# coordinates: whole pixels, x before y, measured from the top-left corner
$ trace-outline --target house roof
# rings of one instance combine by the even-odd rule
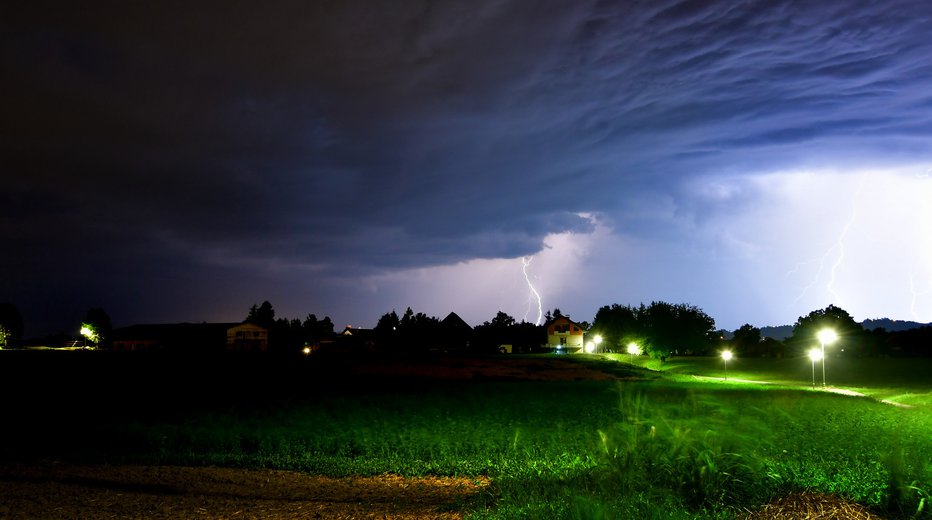
[[[452,329],[472,330],[472,327],[465,322],[461,317],[454,312],[450,312],[441,322],[444,327]]]
[[[548,321],[544,325],[544,327],[549,327],[555,323],[559,321],[564,320],[569,323],[581,327],[578,323],[572,320],[566,315],[560,315],[562,316],[557,316]]]
[[[374,335],[375,333],[374,329],[362,328],[358,328],[348,325],[338,334],[341,336],[347,336],[368,337]]]

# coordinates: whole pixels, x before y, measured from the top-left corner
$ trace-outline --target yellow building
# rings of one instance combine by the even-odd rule
[[[578,352],[583,350],[584,342],[584,331],[582,327],[565,316],[557,316],[546,324],[547,336],[547,345],[552,348],[558,351],[569,352]]]

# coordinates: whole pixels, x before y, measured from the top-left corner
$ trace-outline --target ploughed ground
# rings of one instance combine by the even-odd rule
[[[19,518],[27,519],[132,518],[161,519],[193,518],[222,519],[282,518],[287,519],[345,519],[354,518],[395,519],[461,519],[464,506],[483,493],[487,504],[493,495],[488,477],[404,477],[389,474],[370,477],[333,478],[279,470],[249,470],[228,468],[121,465],[77,465],[51,459],[27,464],[0,463],[0,520]],[[509,358],[505,363],[495,359],[439,357],[421,362],[355,364],[350,373],[361,376],[423,377],[456,380],[485,379],[557,380],[613,380],[621,377],[595,367],[560,358]],[[879,519],[859,505],[826,495],[802,493],[786,497],[737,517],[750,519]]]
[[[181,518],[242,519],[269,518],[297,519],[332,518],[462,518],[458,508],[472,495],[483,492],[489,484],[488,478],[461,478],[441,477],[405,478],[395,475],[368,477],[329,478],[288,471],[235,469],[211,467],[121,466],[84,466],[48,462],[26,466],[0,466],[0,518],[48,519],[109,518],[177,519]]]

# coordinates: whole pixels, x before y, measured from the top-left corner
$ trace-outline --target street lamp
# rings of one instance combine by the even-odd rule
[[[629,364],[633,364],[633,357],[641,354],[641,349],[636,343],[632,342],[628,344],[626,352],[629,354]]]
[[[97,347],[100,339],[100,335],[93,324],[83,323],[79,332],[85,338],[84,343],[84,347],[87,348],[87,340],[94,342],[95,347]]]
[[[808,351],[808,356],[812,363],[812,384],[813,390],[815,387],[815,363],[823,359],[823,353],[818,349],[813,348]]]
[[[88,347],[87,346],[87,338],[93,338],[94,334],[93,330],[87,325],[82,325],[80,330],[80,334],[84,337],[84,348]]]
[[[595,349],[598,350],[599,347],[603,340],[603,339],[601,335],[595,335],[593,340],[595,345]]]
[[[725,377],[724,379],[728,380],[727,379],[727,363],[733,356],[732,352],[728,350],[726,350],[721,352],[721,357],[724,363]]]
[[[834,330],[830,329],[822,329],[817,333],[817,337],[820,341],[821,347],[822,371],[823,387],[826,387],[825,368],[825,345],[828,343],[832,343],[838,339],[838,337]]]

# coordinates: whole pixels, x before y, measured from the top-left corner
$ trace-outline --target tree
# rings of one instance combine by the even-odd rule
[[[275,322],[275,312],[272,305],[269,301],[265,301],[260,305],[252,305],[244,322],[256,324],[267,329],[272,329]]]
[[[106,344],[110,341],[112,333],[112,324],[110,316],[100,307],[89,309],[82,323],[82,331],[86,329],[88,331],[87,338],[92,340],[97,345]]]
[[[333,336],[334,332],[334,324],[329,316],[325,316],[318,324],[318,333],[323,337],[329,337]]]
[[[302,321],[295,319],[280,318],[273,322],[272,326],[269,330],[269,351],[276,354],[288,354],[298,352],[304,345]]]
[[[636,343],[644,349],[644,342],[636,314],[636,309],[629,306],[622,306],[618,304],[599,308],[593,321],[591,328],[592,332],[601,335],[603,339],[602,348],[608,351],[624,351],[628,343]]]
[[[601,335],[608,350],[624,349],[629,343],[635,343],[644,351],[655,357],[664,358],[675,353],[705,354],[711,349],[710,336],[714,328],[714,320],[697,307],[684,304],[675,305],[660,301],[654,301],[649,307],[642,304],[637,308],[615,304],[600,308],[592,325],[592,331]]]
[[[737,353],[743,356],[757,356],[761,354],[760,347],[762,339],[761,330],[749,324],[745,324],[735,331],[731,342],[734,349]]]
[[[375,329],[379,343],[388,347],[409,350],[425,350],[436,347],[435,343],[439,335],[440,325],[440,320],[435,317],[429,316],[422,312],[416,312],[409,306],[400,319],[394,310],[385,314],[379,319]]]
[[[493,353],[500,352],[499,348],[503,345],[511,345],[515,352],[535,352],[546,342],[546,327],[523,321],[519,323],[513,317],[502,311],[498,311],[492,319],[474,328],[475,350]]]
[[[315,314],[308,314],[301,326],[303,333],[304,341],[311,343],[333,336],[334,328],[333,324],[329,316],[325,316],[322,320],[318,320]]]
[[[397,330],[397,329],[400,324],[400,320],[394,308],[390,313],[387,313],[380,317],[376,325],[375,329],[377,332],[387,334]]]
[[[24,330],[23,319],[17,307],[10,303],[0,304],[0,348],[11,346],[12,342],[21,338]]]
[[[498,328],[507,328],[512,326],[516,324],[515,318],[500,310],[499,310],[496,315],[490,322],[485,322],[485,325],[487,325]]]
[[[824,329],[831,329],[837,334],[838,338],[834,345],[856,354],[860,354],[864,336],[864,328],[854,320],[847,311],[833,305],[829,305],[824,309],[812,311],[808,315],[799,317],[794,325],[792,336],[786,340],[787,346],[797,354],[811,348],[821,346],[817,337],[818,332]]]

